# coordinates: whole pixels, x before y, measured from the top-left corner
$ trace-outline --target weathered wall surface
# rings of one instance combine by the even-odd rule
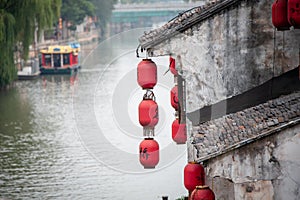
[[[278,76],[299,66],[300,62],[300,29],[281,32],[274,29],[271,18],[271,8],[273,1],[267,0],[241,0],[239,3],[203,21],[157,45],[147,49],[149,56],[172,55],[176,60],[176,67],[186,81],[186,110],[188,114],[205,106],[212,105],[233,96],[238,95],[264,83],[273,77]],[[300,124],[256,141],[252,141],[243,147],[237,146],[235,150],[230,149],[227,153],[205,160],[207,179],[207,183],[216,192],[216,199],[252,199],[275,200],[284,199],[291,200],[300,199],[300,139]],[[195,156],[202,150],[210,154],[217,152],[211,151],[222,147],[219,139],[230,142],[234,144],[249,136],[257,139],[257,134],[252,134],[255,129],[260,126],[251,126],[260,123],[260,119],[271,120],[270,127],[281,120],[272,121],[272,116],[268,115],[262,118],[255,118],[255,112],[250,112],[253,123],[245,118],[245,125],[239,125],[242,117],[237,116],[236,122],[227,122],[228,125],[236,126],[234,132],[227,133],[227,128],[222,122],[214,124],[205,131],[199,131],[199,137],[188,148],[189,160],[195,160]],[[193,145],[201,145],[201,140],[205,141],[203,133],[207,133],[208,149],[198,148],[199,152],[194,151]],[[211,107],[212,117],[216,111],[226,113],[226,102],[218,108]],[[174,27],[170,23],[169,30],[164,30],[160,33],[171,33]],[[188,121],[190,137],[196,127],[191,127]],[[221,0],[214,4],[225,3],[230,1]],[[276,112],[273,117],[277,118],[279,114]],[[214,129],[217,134],[210,134]],[[230,135],[237,134],[230,140]],[[147,34],[151,40],[152,33]],[[223,127],[226,134],[222,135]],[[180,24],[180,17],[176,22]]]
[[[213,187],[216,194],[217,199],[250,199],[279,200],[283,199],[290,200],[300,199],[300,143],[299,145],[300,139],[300,125],[290,128],[246,146],[210,160],[207,162],[206,171],[208,178],[208,184]],[[222,183],[227,182],[229,190],[225,190]]]
[[[266,0],[258,0],[254,1],[246,0],[240,4],[225,11],[193,27],[162,43],[149,50],[154,56],[167,55],[172,54],[177,60],[177,67],[182,68],[183,72],[183,76],[186,80],[187,102],[187,112],[191,112],[204,106],[213,104],[229,97],[237,95],[263,83],[273,77],[279,75],[296,67],[299,66],[300,30],[293,30],[282,32],[275,31],[271,21],[271,7],[272,1]]]

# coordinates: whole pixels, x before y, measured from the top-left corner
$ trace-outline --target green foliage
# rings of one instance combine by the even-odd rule
[[[77,25],[81,24],[86,16],[97,16],[99,20],[97,24],[102,30],[105,30],[106,26],[106,25],[110,19],[113,7],[114,4],[117,3],[117,0],[62,0],[61,16],[64,21],[72,22],[71,23],[72,25],[68,28],[72,30],[75,30],[76,26]]]
[[[89,0],[62,0],[61,16],[64,21],[66,21],[71,22],[72,26],[68,28],[73,29],[78,25],[81,24],[86,16],[93,16],[95,11],[95,7],[91,1]]]
[[[23,58],[26,60],[29,52],[29,47],[32,43],[34,38],[34,34],[36,27],[40,31],[47,27],[51,27],[54,21],[58,19],[61,4],[61,0],[45,0],[41,1],[37,0],[24,0],[22,1],[17,1],[21,4],[19,9],[17,9],[15,14],[16,20],[16,26],[17,40],[22,43],[23,49]]]
[[[0,0],[0,87],[4,86],[11,83],[16,77],[17,73],[14,63],[14,49],[16,45],[20,46],[23,58],[27,59],[29,50],[29,46],[32,42],[34,37],[35,29],[38,28],[41,30],[52,25],[53,21],[57,19],[59,15],[61,4],[61,0]]]
[[[95,13],[98,18],[99,19],[98,24],[102,31],[102,33],[104,33],[106,26],[109,21],[110,20],[113,8],[113,5],[118,1],[116,0],[92,0],[90,1],[94,4],[96,11],[95,9]]]

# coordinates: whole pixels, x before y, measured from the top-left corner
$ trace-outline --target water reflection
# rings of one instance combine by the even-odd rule
[[[49,75],[41,76],[43,87],[45,88],[47,87],[47,83],[52,84],[50,85],[56,84],[58,86],[64,86],[64,84],[60,84],[64,82],[68,82],[70,83],[70,87],[74,86],[75,82],[79,81],[78,80],[78,74],[77,72],[70,75]],[[52,88],[51,86],[50,88]]]
[[[102,43],[92,52],[88,46],[83,67],[76,76],[42,76],[36,80],[18,82],[15,89],[5,92],[0,92],[0,199],[129,199],[158,199],[158,196],[168,194],[172,200],[185,193],[182,181],[182,170],[185,163],[184,146],[179,147],[171,143],[170,130],[170,124],[174,118],[172,108],[166,108],[169,103],[169,89],[173,85],[171,77],[162,77],[168,59],[160,59],[156,60],[160,68],[160,77],[156,92],[159,97],[158,102],[161,107],[161,123],[158,127],[157,132],[162,149],[168,149],[161,156],[160,171],[144,174],[138,160],[138,144],[141,140],[142,129],[138,124],[136,113],[138,103],[141,99],[142,95],[136,83],[135,68],[139,60],[135,58],[134,50],[137,46],[137,37],[143,33],[144,29],[139,29],[115,37]],[[124,122],[117,118],[125,112],[128,120]],[[125,173],[121,171],[139,171],[139,175]],[[130,127],[135,127],[133,131],[126,135]],[[98,156],[102,156],[105,162],[99,162]],[[125,91],[124,86],[130,86]],[[106,167],[108,162],[111,167]],[[120,148],[123,149],[120,155]]]
[[[0,128],[0,133],[3,135],[12,135],[17,134],[22,132],[22,130],[26,130],[31,131],[32,129],[30,119],[32,115],[31,112],[32,107],[31,103],[28,99],[28,94],[24,92],[18,92],[17,89],[12,89],[12,90],[0,92]],[[18,114],[18,117],[16,117],[16,114]]]

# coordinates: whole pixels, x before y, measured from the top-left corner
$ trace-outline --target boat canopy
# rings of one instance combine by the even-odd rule
[[[80,50],[80,48],[75,48],[69,45],[61,46],[62,45],[58,45],[54,46],[47,46],[49,47],[41,50],[40,49],[40,53],[45,54],[63,54],[72,53],[76,55]]]

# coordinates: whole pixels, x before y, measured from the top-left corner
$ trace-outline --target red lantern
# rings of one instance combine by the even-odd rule
[[[177,119],[173,121],[172,126],[172,139],[178,144],[185,144],[187,140],[186,128],[186,124],[179,124],[179,120]]]
[[[287,14],[288,22],[295,28],[300,28],[300,0],[288,0],[287,10],[288,10]]]
[[[144,59],[138,64],[137,71],[137,80],[139,85],[144,89],[153,89],[157,82],[157,67],[155,63],[150,59]]]
[[[140,162],[144,167],[146,169],[155,168],[159,161],[159,144],[152,138],[146,138],[140,143],[139,150],[140,158]]]
[[[273,25],[278,29],[276,30],[289,30],[290,26],[291,26],[288,20],[288,18],[287,13],[288,15],[287,8],[287,0],[276,0],[272,5],[272,21]]]
[[[190,198],[192,200],[215,200],[215,196],[213,191],[207,186],[206,185],[204,186],[196,186],[196,189],[194,190],[193,191]]]
[[[150,99],[143,99],[138,108],[139,110],[139,123],[144,127],[149,127],[153,128],[158,122],[158,106],[156,102],[154,100]]]
[[[172,74],[176,76],[178,75],[177,71],[175,65],[176,67],[175,63],[175,59],[170,56],[169,60],[170,64],[169,68]]]
[[[170,98],[172,107],[176,110],[178,110],[178,87],[177,85],[173,87],[170,93]]]
[[[197,187],[195,186],[200,186],[205,184],[205,174],[203,166],[200,164],[191,162],[187,164],[184,169],[184,184],[186,188],[189,192],[191,192]]]

